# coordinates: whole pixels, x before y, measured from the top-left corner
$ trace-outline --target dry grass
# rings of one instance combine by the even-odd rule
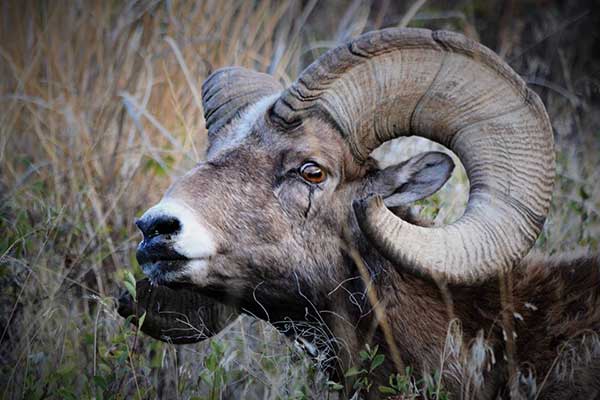
[[[160,395],[194,393],[206,346],[192,347],[176,348],[140,339],[135,349],[122,323],[115,313],[113,296],[117,295],[124,270],[135,267],[134,249],[139,239],[133,224],[134,217],[158,199],[171,180],[202,158],[205,136],[199,92],[202,80],[217,67],[235,64],[270,72],[287,82],[285,72],[298,66],[302,13],[306,10],[292,4],[269,1],[258,2],[228,1],[174,3],[130,2],[5,4],[0,59],[1,124],[2,204],[2,395],[7,398],[63,393],[58,397],[91,392],[106,385],[107,393]],[[258,393],[275,393],[286,390],[286,375],[308,374],[302,363],[285,362],[295,353],[270,329],[252,328],[247,320],[232,329],[246,331],[241,343],[229,338],[225,367],[241,359]],[[274,370],[266,363],[299,367],[294,371]]]
[[[156,397],[181,398],[211,395],[210,388],[219,383],[218,398],[311,398],[327,396],[326,380],[305,357],[269,326],[246,317],[212,342],[218,345],[172,346],[135,336],[116,314],[113,303],[125,270],[137,269],[133,251],[139,239],[133,219],[156,201],[171,181],[202,157],[206,138],[199,94],[202,80],[217,67],[236,64],[271,73],[286,83],[309,61],[329,46],[367,29],[406,22],[389,1],[374,7],[362,2],[338,2],[328,5],[306,2],[218,0],[198,2],[3,2],[0,7],[0,376],[2,398]],[[559,158],[558,181],[552,213],[538,246],[548,251],[569,250],[579,246],[597,250],[600,230],[600,141],[597,116],[593,115],[592,93],[581,91],[570,69],[572,53],[565,53],[559,84],[555,73],[538,77],[546,61],[537,55],[527,62],[522,57],[514,62],[527,79],[546,91],[544,97],[556,131]],[[479,33],[472,23],[473,4],[444,11],[415,2],[413,25],[444,26],[475,36]],[[421,206],[424,212],[440,222],[455,219],[465,205],[467,183],[464,174],[457,174],[443,192]],[[431,144],[398,142],[381,151],[381,158],[397,158],[428,148]],[[500,48],[506,56],[531,53],[529,46],[504,33]],[[531,29],[534,40],[540,40],[565,21],[552,20]],[[215,371],[203,372],[212,353],[221,358]]]

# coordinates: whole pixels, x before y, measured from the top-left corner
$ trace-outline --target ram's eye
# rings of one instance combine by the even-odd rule
[[[315,184],[322,183],[326,178],[326,174],[324,170],[320,166],[313,162],[305,162],[300,168],[300,175],[307,181]]]

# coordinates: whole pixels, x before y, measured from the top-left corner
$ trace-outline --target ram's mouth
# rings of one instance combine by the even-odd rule
[[[177,259],[155,260],[144,262],[141,266],[143,272],[148,278],[151,284],[160,285],[166,284],[173,281],[176,281],[181,274],[189,260],[181,258],[183,259]]]
[[[152,284],[158,285],[177,280],[182,274],[191,259],[183,255],[179,252],[173,249],[172,241],[163,240],[161,237],[153,237],[148,239],[145,238],[139,245],[136,254],[136,258],[144,273]]]
[[[204,271],[206,267],[208,258],[178,258],[176,259],[156,259],[147,261],[141,265],[142,270],[152,285],[159,285],[166,286],[173,289],[198,289],[194,281],[194,276],[200,271]]]

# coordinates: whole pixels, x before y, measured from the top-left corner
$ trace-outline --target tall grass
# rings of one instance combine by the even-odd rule
[[[115,311],[114,302],[124,270],[137,269],[133,251],[139,238],[132,221],[159,197],[173,178],[202,158],[206,137],[199,94],[201,81],[217,67],[235,64],[269,72],[287,82],[286,71],[295,72],[299,64],[302,17],[309,10],[296,4],[271,1],[218,1],[177,3],[153,2],[15,2],[3,5],[0,61],[0,158],[2,166],[1,245],[2,313],[2,396],[6,398],[53,395],[59,397],[109,395],[151,397],[157,395],[171,397],[202,393],[199,378],[207,346],[177,348],[134,337]],[[286,361],[296,353],[271,330],[245,321],[233,329],[244,332],[240,340],[226,339],[222,364],[245,373],[230,373],[254,392],[272,395],[294,391],[294,385],[283,384],[293,376],[309,375],[307,363]],[[294,370],[280,369],[280,365],[296,366]]]
[[[311,60],[329,47],[364,30],[406,22],[393,4],[376,6],[357,1],[336,3],[223,0],[194,2],[130,1],[117,2],[15,1],[0,4],[0,397],[5,398],[155,397],[172,398],[334,398],[322,373],[297,349],[266,324],[245,317],[210,343],[176,347],[138,336],[116,314],[114,304],[126,269],[141,275],[133,254],[139,238],[132,221],[159,198],[171,181],[203,157],[206,136],[199,93],[202,80],[217,67],[238,64],[271,73],[286,84]],[[535,65],[544,65],[544,58],[525,64],[522,69],[540,88],[550,88],[544,97],[557,134],[559,178],[552,213],[538,246],[548,251],[567,250],[580,246],[597,250],[600,226],[600,173],[598,119],[590,111],[589,95],[579,95],[567,64],[559,87],[536,76]],[[440,222],[455,218],[464,206],[467,182],[459,173],[442,193],[422,205],[423,212]],[[442,15],[442,25],[475,36],[478,32],[471,23],[472,6],[457,11],[461,18],[448,17],[436,7],[420,9],[424,2],[415,2],[408,11],[415,16],[413,25],[438,26]],[[406,141],[387,145],[378,155],[389,162],[433,145]],[[504,47],[507,57],[528,48],[509,41]],[[548,33],[538,26],[532,33],[542,38]]]

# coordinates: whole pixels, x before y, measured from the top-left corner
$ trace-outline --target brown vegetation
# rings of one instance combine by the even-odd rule
[[[0,8],[0,389],[3,398],[120,396],[157,397],[228,396],[301,398],[324,397],[328,389],[324,379],[309,362],[268,327],[245,318],[209,344],[175,347],[134,335],[115,313],[115,299],[126,271],[136,266],[133,250],[140,239],[132,221],[148,206],[157,200],[170,182],[202,157],[206,136],[199,97],[200,82],[219,66],[240,65],[271,73],[285,84],[322,51],[362,31],[405,22],[414,27],[443,28],[462,32],[496,50],[541,95],[553,124],[558,157],[557,180],[550,217],[536,246],[551,253],[580,247],[598,251],[600,232],[600,141],[599,86],[597,48],[598,5],[581,2],[526,1],[520,2],[447,1],[415,2],[412,19],[402,19],[410,5],[399,2],[251,2],[230,0],[198,2],[2,2]],[[464,176],[456,174],[441,194],[420,205],[422,214],[441,221],[453,218],[462,211],[465,188]],[[394,142],[378,152],[385,161],[399,156]],[[412,143],[413,150],[430,148],[432,144]]]

